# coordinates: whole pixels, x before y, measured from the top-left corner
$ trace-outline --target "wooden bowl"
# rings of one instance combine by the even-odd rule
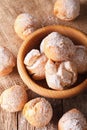
[[[70,27],[58,25],[52,25],[54,26],[49,26],[41,28],[34,32],[30,35],[29,36],[23,43],[20,48],[18,53],[17,62],[18,71],[20,75],[20,76],[24,82],[29,88],[30,89],[40,95],[51,98],[59,98],[59,99],[71,97],[76,95],[83,91],[86,87],[87,89],[87,73],[84,75],[80,76],[79,80],[77,82],[74,86],[74,87],[71,88],[66,90],[61,91],[53,90],[49,88],[48,87],[45,80],[40,81],[36,81],[32,79],[30,75],[28,73],[23,62],[24,60],[24,58],[27,53],[28,52],[32,49],[35,48],[39,48],[39,46],[41,42],[42,39],[50,33],[54,31],[56,31],[70,38],[75,44],[79,44],[84,45],[87,47],[87,36],[83,33],[78,30],[75,29]]]

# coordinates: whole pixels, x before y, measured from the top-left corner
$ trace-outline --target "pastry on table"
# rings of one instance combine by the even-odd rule
[[[58,123],[58,130],[87,130],[87,122],[84,116],[79,110],[75,109],[71,109],[71,110],[65,113],[61,118]]]
[[[7,75],[12,72],[14,67],[16,63],[16,60],[14,56],[9,50],[8,48],[7,50],[7,48],[0,45],[0,77]]]
[[[80,11],[80,0],[57,0],[54,5],[54,15],[60,19],[65,21],[69,21],[74,20],[78,15],[79,17]]]
[[[24,116],[30,124],[36,127],[43,127],[49,123],[53,115],[53,112],[51,104],[44,98],[39,97],[34,99],[33,99],[29,101],[29,102],[25,104],[23,111],[23,114]]]
[[[25,40],[29,35],[30,34],[36,30],[37,26],[37,22],[35,18],[29,14],[27,13],[22,13],[18,15],[15,21],[14,26],[15,31],[17,34],[21,39]]]
[[[26,91],[24,87],[17,85],[16,85],[12,86],[12,87],[7,89],[3,91],[0,97],[0,101],[1,107],[2,108],[7,111],[10,112],[17,112],[22,110],[25,104],[28,100],[28,97]]]

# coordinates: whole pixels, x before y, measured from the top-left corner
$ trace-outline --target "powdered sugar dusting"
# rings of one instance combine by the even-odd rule
[[[4,91],[1,95],[1,107],[6,110],[10,112],[14,112],[19,111],[23,108],[24,105],[27,101],[27,94],[25,90],[25,89],[18,85],[16,85]]]
[[[35,29],[32,27],[29,28],[28,26],[25,31],[24,30],[23,35],[28,35],[33,32],[34,32]]]
[[[6,48],[2,46],[0,46],[0,71],[6,71],[4,70],[8,68],[9,69],[14,67],[15,65],[15,59],[12,53]],[[3,60],[4,58],[4,62]]]
[[[72,58],[73,62],[76,64],[78,71],[78,73],[83,73],[87,71],[87,48],[84,46],[76,46],[76,51],[73,57]]]
[[[51,33],[45,38],[43,42],[44,42],[44,49],[45,53],[47,56],[49,58],[55,61],[55,58],[57,62],[58,61],[69,60],[72,55],[74,55],[75,51],[76,50],[74,45],[72,41],[68,38],[64,36],[63,36],[57,32],[53,32]],[[51,55],[53,49],[54,53],[54,54]]]
[[[39,50],[35,49],[33,49],[28,53],[27,54],[24,59],[24,64],[30,66],[35,62],[36,62],[36,61],[40,55],[40,54]]]
[[[66,17],[69,18],[77,17],[79,15],[80,7],[80,0],[65,0],[64,3],[64,8],[66,11]]]
[[[51,120],[53,113],[53,112],[52,108],[50,104],[46,99],[42,98],[36,98],[34,99],[33,99],[26,104],[26,106],[25,106],[23,111],[24,115],[31,124],[37,127],[42,127],[49,123],[50,119]]]
[[[54,14],[59,18],[65,20],[71,20],[75,18],[79,15],[80,11],[80,0],[57,0],[54,7]]]
[[[26,66],[26,67],[28,70],[30,74],[34,74],[31,76],[36,77],[35,80],[37,77],[38,81],[40,79],[44,79],[45,77],[45,65],[47,61],[47,57],[43,54],[41,54],[40,57],[37,58],[32,65],[33,66],[28,67],[30,66]]]
[[[58,63],[60,64],[56,66],[56,65],[53,61],[49,60],[48,61],[46,64],[45,69],[46,80],[49,87],[53,89],[59,90],[63,90],[64,88],[69,86],[73,84],[77,79],[77,69],[76,67],[72,62],[68,61],[60,63]]]
[[[73,109],[63,115],[59,122],[59,126],[60,124],[64,130],[70,130],[71,129],[76,130],[80,130],[87,129],[87,124],[86,120],[81,112],[76,109]]]
[[[17,18],[15,22],[17,24],[18,23],[19,24],[20,22],[20,26],[27,28],[25,27],[34,25],[34,19],[31,15],[27,13],[22,13],[24,14],[20,14]]]

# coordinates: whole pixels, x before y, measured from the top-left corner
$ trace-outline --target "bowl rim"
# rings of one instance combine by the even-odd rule
[[[42,96],[50,98],[55,98],[60,99],[72,97],[80,93],[85,89],[87,88],[87,80],[86,78],[83,82],[76,86],[72,88],[60,91],[58,90],[53,90],[45,88],[44,88],[40,85],[36,84],[30,77],[27,72],[24,64],[22,58],[23,60],[23,54],[25,47],[28,43],[30,39],[39,34],[43,32],[42,31],[46,32],[44,31],[49,30],[49,28],[51,29],[60,28],[65,30],[68,29],[74,32],[74,33],[78,33],[78,35],[82,37],[85,42],[86,45],[87,43],[87,38],[86,34],[85,34],[79,30],[69,26],[59,25],[50,25],[52,26],[47,26],[39,29],[34,32],[28,36],[28,38],[24,41],[19,50],[17,57],[17,66],[18,72],[20,76],[23,81],[28,87],[30,89],[36,93]]]

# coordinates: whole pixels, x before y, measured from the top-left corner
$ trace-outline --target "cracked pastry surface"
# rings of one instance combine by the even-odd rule
[[[74,57],[73,55],[72,61],[76,64],[78,73],[82,73],[87,72],[87,48],[84,46],[76,46],[76,51]]]
[[[37,49],[33,49],[25,56],[24,63],[25,64],[27,69],[29,72],[29,73],[32,77],[33,78],[36,80],[40,80],[45,78],[45,65],[47,61],[47,57],[43,54],[41,54]]]
[[[53,32],[51,33],[46,37],[43,39],[40,45],[40,51],[45,53],[47,57],[48,58],[54,61],[63,61],[68,60],[74,55],[75,51],[75,46],[71,40],[67,37],[63,36],[57,32]]]
[[[62,90],[70,86],[76,82],[77,78],[77,69],[73,62],[69,61],[66,61],[61,63],[57,63],[57,66],[52,60],[48,60],[47,64],[46,62],[45,70],[46,80],[49,87],[50,88],[58,90]]]
[[[34,30],[35,32],[36,27],[36,23],[37,23],[34,17],[33,18],[30,14],[26,13],[21,13],[23,14],[19,14],[16,19],[14,25],[15,32],[16,32],[21,39],[25,40],[27,36],[33,32]]]
[[[23,109],[23,107],[27,101],[28,99],[27,94],[25,88],[22,87],[18,85],[16,85],[12,86],[12,87],[7,89],[3,91],[0,97],[0,103],[2,108],[9,112],[15,112],[19,111]]]
[[[57,0],[54,5],[54,15],[60,19],[62,20],[69,21],[73,20],[74,19],[78,16],[79,16],[80,12],[80,0]]]
[[[0,77],[4,76],[12,72],[14,65],[15,67],[16,61],[16,60],[12,53],[8,50],[10,49],[5,48],[7,47],[0,46]]]
[[[52,117],[53,113],[52,107],[50,103],[44,98],[42,98],[38,97],[38,98],[33,99],[29,101],[29,102],[25,104],[23,111],[23,114],[30,124],[36,127],[42,127],[48,124],[50,121]]]
[[[59,121],[58,126],[58,130],[86,130],[87,128],[87,123],[85,118],[83,114],[78,110],[74,108],[75,109],[72,109],[64,114]]]

